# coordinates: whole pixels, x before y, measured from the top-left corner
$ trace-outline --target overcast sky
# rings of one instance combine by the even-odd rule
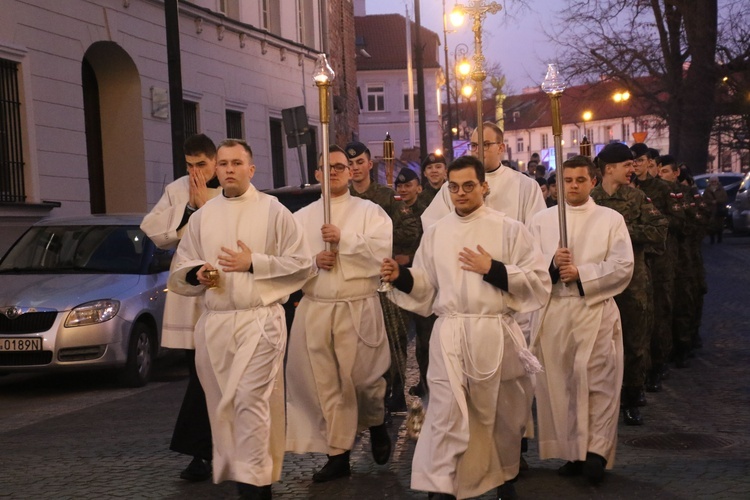
[[[483,25],[483,52],[488,61],[499,62],[506,77],[508,86],[505,93],[518,94],[525,87],[539,85],[544,78],[547,63],[555,56],[554,48],[546,39],[543,26],[553,21],[556,10],[565,4],[559,0],[526,0],[528,8],[520,13],[512,0],[495,0],[501,5],[507,5],[508,13],[505,9],[494,15],[488,15]],[[443,33],[442,0],[421,0],[421,22],[423,26],[439,34],[442,45]],[[413,0],[366,0],[367,14],[398,13],[404,15],[407,5],[412,21],[414,18]],[[473,35],[470,22],[466,22],[453,33],[448,33],[449,59],[453,58],[454,49],[458,43],[466,43],[469,47],[471,55],[474,51]],[[456,0],[445,0],[446,10],[450,13]],[[440,46],[440,63],[444,65],[444,47]]]

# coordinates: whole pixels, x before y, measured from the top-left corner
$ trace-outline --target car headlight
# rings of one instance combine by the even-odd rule
[[[65,322],[65,327],[72,327],[90,325],[105,322],[115,317],[119,310],[120,302],[116,300],[99,300],[82,304],[72,309]]]

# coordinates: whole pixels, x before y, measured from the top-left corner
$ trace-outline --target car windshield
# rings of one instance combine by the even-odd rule
[[[740,182],[743,177],[739,174],[735,176],[733,175],[727,175],[717,176],[721,184],[725,187],[731,184]],[[711,176],[701,176],[695,178],[695,184],[699,190],[704,190],[707,186]]]
[[[124,274],[136,274],[140,272],[144,248],[145,234],[136,226],[70,225],[72,226],[41,226],[33,227],[20,238],[0,263],[0,272],[25,272],[54,273],[77,272]]]

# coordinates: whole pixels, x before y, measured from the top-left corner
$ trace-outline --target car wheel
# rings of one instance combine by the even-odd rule
[[[126,365],[122,374],[123,383],[129,387],[141,387],[147,384],[150,377],[152,367],[155,342],[154,343],[155,335],[145,323],[139,322],[134,325],[129,341],[128,354]]]

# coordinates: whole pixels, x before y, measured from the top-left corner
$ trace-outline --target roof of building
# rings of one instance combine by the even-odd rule
[[[381,14],[355,17],[356,50],[357,54],[356,61],[357,71],[390,70],[407,69],[406,40],[406,26],[405,17],[399,14]],[[438,34],[422,26],[420,34],[421,42],[424,48],[423,63],[423,68],[440,68],[438,49],[440,42]],[[411,21],[411,30],[412,46],[416,43],[416,24]]]

